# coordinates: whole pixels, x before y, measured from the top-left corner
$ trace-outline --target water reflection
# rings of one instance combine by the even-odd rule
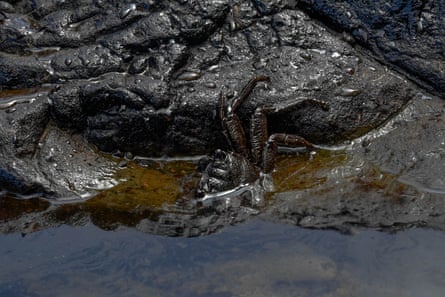
[[[331,231],[318,231],[251,220],[247,223],[228,228],[218,234],[193,239],[162,237],[144,234],[130,229],[113,232],[105,232],[91,225],[80,228],[62,227],[22,236],[17,234],[0,236],[0,261],[6,269],[0,270],[0,296],[91,296],[92,291],[97,296],[426,296],[443,296],[445,271],[445,236],[444,232],[422,229],[413,229],[394,234],[366,231],[350,236]]]
[[[128,163],[126,167],[120,170],[114,178],[121,182],[111,189],[105,190],[89,200],[70,203],[34,198],[30,200],[25,197],[5,197],[0,200],[3,206],[0,210],[0,231],[7,233],[14,232],[27,233],[62,224],[83,225],[89,222],[105,230],[113,230],[123,227],[131,227],[147,233],[172,236],[197,236],[211,234],[226,226],[245,221],[249,217],[260,214],[274,203],[276,194],[288,191],[292,192],[321,187],[327,181],[326,177],[333,168],[346,161],[345,152],[320,151],[311,155],[283,155],[278,160],[276,170],[271,177],[274,185],[271,191],[265,191],[259,183],[241,186],[234,190],[197,200],[193,194],[199,178],[196,174],[196,163],[182,160],[145,160],[144,164]]]

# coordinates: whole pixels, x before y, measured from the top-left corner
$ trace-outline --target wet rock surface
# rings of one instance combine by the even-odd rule
[[[138,200],[134,200],[135,190],[124,191],[117,186],[116,190],[123,199],[116,197],[109,199],[98,196],[83,203],[55,205],[36,198],[19,201],[11,198],[2,198],[4,209],[0,214],[0,231],[4,233],[18,232],[27,233],[64,224],[79,226],[91,223],[105,230],[131,227],[143,232],[167,236],[199,236],[211,234],[231,225],[243,222],[252,217],[263,220],[312,228],[333,229],[348,233],[365,228],[370,228],[385,231],[396,231],[417,226],[445,229],[445,206],[443,202],[445,191],[443,175],[445,146],[442,134],[444,130],[444,100],[430,97],[422,97],[414,100],[399,114],[381,128],[373,131],[345,146],[333,146],[319,151],[308,160],[306,155],[299,157],[280,157],[274,176],[275,190],[264,194],[263,201],[256,205],[245,203],[252,200],[253,192],[248,191],[240,196],[232,195],[229,200],[221,197],[206,208],[189,208],[178,205],[169,207],[151,206],[149,200],[161,195],[162,191],[155,181],[165,177],[150,173],[137,180],[150,186],[141,190],[145,193]],[[179,189],[169,195],[173,200],[182,196]],[[177,186],[178,178],[168,187],[170,193]],[[187,173],[193,169],[188,165]]]
[[[340,230],[349,231],[365,226],[385,230],[396,230],[414,226],[427,226],[444,229],[445,220],[443,199],[445,194],[444,178],[445,153],[444,132],[444,105],[443,100],[429,98],[415,100],[399,115],[381,129],[358,140],[348,149],[341,154],[345,162],[320,173],[324,179],[323,186],[305,190],[279,193],[275,196],[276,204],[268,209],[269,216],[306,227],[323,228],[335,228]]]
[[[245,126],[257,106],[280,107],[302,96],[326,101],[330,107],[329,111],[305,105],[269,117],[269,131],[296,134],[320,145],[335,145],[362,136],[393,118],[408,104],[416,120],[398,122],[403,128],[376,138],[370,138],[367,146],[353,145],[350,166],[363,161],[367,165],[343,177],[331,176],[320,192],[316,189],[275,194],[276,204],[263,213],[266,219],[285,221],[309,227],[347,229],[354,225],[393,228],[399,225],[421,224],[441,226],[441,207],[437,199],[443,195],[442,179],[432,180],[427,168],[433,163],[436,176],[442,173],[443,156],[439,153],[432,159],[429,151],[419,150],[414,165],[409,157],[415,146],[435,148],[440,138],[434,131],[441,131],[440,120],[430,119],[429,108],[437,111],[444,108],[438,100],[427,101],[418,87],[357,49],[344,35],[331,32],[298,9],[321,13],[316,2],[272,1],[140,1],[126,2],[78,0],[69,3],[39,0],[6,2],[0,9],[0,85],[3,91],[0,101],[0,149],[3,157],[0,161],[0,187],[7,191],[25,194],[41,194],[60,202],[83,196],[94,189],[108,187],[116,183],[111,174],[118,168],[118,161],[106,158],[90,148],[91,143],[102,151],[129,156],[164,156],[208,154],[217,148],[227,149],[217,110],[221,94],[238,94],[247,81],[256,75],[268,75],[272,81],[259,84],[238,112]],[[190,236],[211,233],[226,225],[246,219],[252,213],[243,211],[177,215],[139,212],[130,221],[108,220],[97,225],[112,229],[121,224],[157,234]],[[80,211],[76,207],[67,213],[50,208],[46,211],[16,216],[1,227],[4,233],[28,229],[32,220],[32,230],[67,222],[82,224],[89,220],[98,221],[92,211]],[[395,191],[397,197],[413,197],[400,205],[387,198],[387,183],[369,182],[382,174],[387,175],[404,189]],[[436,91],[441,90],[437,79],[427,80],[417,70],[402,66],[387,60]],[[351,31],[353,37],[359,38],[363,31]],[[433,62],[425,52],[423,61]],[[414,182],[405,182],[414,175]]]
[[[398,112],[414,94],[410,84],[382,66],[357,52],[349,45],[310,19],[291,4],[282,3],[265,7],[258,2],[237,4],[227,1],[161,1],[122,3],[107,1],[80,1],[65,5],[55,2],[37,2],[19,1],[2,12],[3,32],[6,41],[1,44],[0,67],[0,80],[3,90],[11,90],[44,86],[50,90],[41,97],[47,109],[46,113],[35,119],[37,127],[50,120],[65,131],[82,135],[102,151],[111,152],[121,151],[144,156],[187,154],[204,154],[226,146],[217,111],[220,94],[237,93],[249,79],[258,74],[269,75],[271,83],[258,88],[239,113],[246,123],[256,106],[279,106],[302,96],[326,101],[330,106],[329,112],[305,106],[270,117],[270,131],[297,134],[317,143],[332,143],[354,138],[379,125]],[[36,139],[27,139],[15,145],[15,150],[35,150]]]
[[[301,0],[297,6],[309,12],[338,31],[346,33],[346,38],[363,46],[371,51],[373,55],[383,62],[404,73],[424,87],[442,97],[445,89],[445,78],[444,65],[445,61],[444,50],[445,45],[443,37],[445,32],[445,26],[442,20],[445,15],[445,3],[436,0],[418,1],[360,1],[348,0],[342,1],[310,0]],[[277,1],[257,1],[268,5]]]

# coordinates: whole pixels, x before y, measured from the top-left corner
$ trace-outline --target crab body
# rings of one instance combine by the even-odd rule
[[[241,91],[237,97],[231,98],[229,103],[227,97],[220,95],[220,108],[219,112],[224,134],[232,150],[228,152],[217,149],[212,156],[204,158],[200,162],[199,167],[201,178],[196,193],[199,198],[207,194],[226,191],[244,184],[252,183],[260,178],[261,173],[267,174],[272,172],[279,145],[294,147],[302,146],[313,150],[313,145],[302,137],[292,134],[276,133],[269,136],[267,126],[267,114],[281,112],[300,104],[305,103],[318,106],[326,110],[328,106],[324,101],[308,98],[300,97],[277,107],[258,107],[252,115],[250,123],[249,142],[240,119],[236,113],[237,109],[248,97],[258,82],[266,82],[270,81],[269,77],[260,75],[251,79]]]

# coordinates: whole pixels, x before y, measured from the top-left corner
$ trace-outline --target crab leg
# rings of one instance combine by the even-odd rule
[[[277,133],[271,135],[266,143],[263,155],[263,173],[270,173],[274,168],[275,158],[277,154],[278,149],[278,145],[281,145],[290,147],[294,147],[303,146],[309,149],[313,149],[314,148],[313,144],[301,137],[296,135],[290,134],[281,133]]]
[[[231,109],[227,107],[226,102],[226,97],[221,95],[221,102],[220,113],[221,121],[223,128],[223,133],[225,136],[231,149],[240,154],[244,155],[248,155],[248,151],[246,138],[244,130],[240,119]],[[225,112],[224,108],[227,108],[227,113]]]
[[[245,132],[242,126],[241,121],[237,115],[236,112],[240,105],[247,99],[254,88],[258,82],[263,81],[268,81],[269,77],[262,75],[255,77],[249,81],[236,98],[235,97],[229,105],[227,102],[227,98],[221,94],[220,101],[220,117],[222,122],[224,134],[228,140],[229,144],[235,152],[239,153],[245,156],[249,156],[249,151],[246,138]]]
[[[229,112],[236,112],[236,111],[241,104],[246,100],[255,87],[258,82],[263,81],[270,81],[269,77],[264,75],[260,75],[251,79],[244,87],[241,91],[238,97],[235,98],[232,102],[230,108],[231,106],[231,111]]]
[[[264,108],[258,107],[253,114],[251,119],[250,126],[250,137],[252,160],[255,164],[261,166],[263,155],[264,146],[268,138],[268,133],[266,112]]]
[[[258,107],[255,111],[251,118],[250,135],[251,148],[253,161],[258,165],[263,165],[265,172],[270,172],[273,168],[277,145],[296,146],[302,146],[311,147],[311,144],[299,136],[286,134],[274,134],[268,140],[267,114],[283,112],[296,107],[302,104],[309,104],[321,107],[325,110],[329,108],[328,104],[323,101],[315,99],[303,97],[299,97],[281,105],[273,107]]]

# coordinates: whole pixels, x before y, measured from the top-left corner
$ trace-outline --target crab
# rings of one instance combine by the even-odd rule
[[[293,134],[277,133],[268,135],[267,120],[267,114],[279,113],[303,104],[308,104],[320,107],[324,110],[329,110],[327,102],[311,98],[299,97],[280,106],[267,106],[257,107],[251,117],[249,135],[250,141],[248,142],[242,123],[236,112],[241,105],[246,101],[252,91],[259,82],[270,82],[270,77],[259,75],[250,80],[236,97],[229,98],[220,93],[219,113],[224,135],[231,150],[227,151],[217,149],[211,156],[201,159],[198,166],[201,173],[201,177],[196,192],[196,196],[202,199],[205,195],[228,191],[244,184],[249,184],[259,180],[262,175],[267,175],[273,171],[276,157],[278,150],[278,146],[297,147],[304,147],[310,150],[314,149],[314,145],[302,137]]]

